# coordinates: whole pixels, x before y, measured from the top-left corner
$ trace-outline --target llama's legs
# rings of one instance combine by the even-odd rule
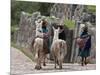
[[[37,61],[37,65],[36,63],[35,69],[40,70],[42,68],[41,65],[41,57],[42,59],[41,55],[39,55]]]
[[[59,64],[59,69],[62,69],[62,61],[60,59]]]
[[[55,67],[54,67],[56,70],[56,65],[57,61],[56,57],[54,56]]]
[[[42,68],[41,65],[40,59],[39,58],[35,67],[35,69],[40,70]]]
[[[60,64],[59,67],[59,69],[62,69],[62,64]]]
[[[57,65],[59,65],[59,61],[57,59]]]
[[[35,69],[40,70],[42,68],[38,62],[37,65],[36,64]]]
[[[54,67],[56,70],[56,65],[57,61],[56,57],[53,51],[51,51],[52,56],[54,61]]]
[[[62,69],[62,58],[60,58],[62,57],[58,58],[59,69]]]
[[[43,58],[43,66],[47,66],[46,65],[45,61],[46,57],[45,55]]]

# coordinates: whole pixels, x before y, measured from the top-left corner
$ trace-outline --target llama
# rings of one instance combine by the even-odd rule
[[[62,40],[58,38],[59,32],[59,26],[58,29],[56,29],[53,27],[54,34],[52,46],[51,44],[51,53],[54,59],[55,64],[55,68],[56,68],[56,64],[60,65],[59,66],[59,69],[62,69],[62,65],[64,58],[67,53],[67,48],[66,41]]]
[[[43,48],[42,44],[43,44],[42,40],[43,42],[42,36],[43,38],[42,27],[42,22],[39,18],[36,22],[35,20],[36,27],[36,31],[35,38],[36,36],[34,43],[35,41],[34,45],[34,49],[37,51],[39,51],[35,49],[37,49],[37,45],[40,45],[41,44],[40,48],[41,46],[41,50]],[[35,58],[36,60],[38,57],[37,53],[36,51]],[[40,37],[41,37],[41,38],[40,39]],[[39,48],[39,47],[38,46],[38,48]]]
[[[36,28],[36,37],[34,43],[34,47],[35,53],[34,51],[35,55],[35,59],[36,63],[35,69],[40,70],[42,68],[41,65],[41,64],[43,60],[43,64],[45,67],[45,62],[46,54],[44,49],[43,48],[43,39],[42,26],[42,21],[40,20],[36,21],[35,20]]]

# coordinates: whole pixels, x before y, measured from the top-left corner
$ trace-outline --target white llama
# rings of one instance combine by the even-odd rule
[[[62,64],[65,56],[67,52],[67,48],[66,41],[62,40],[58,38],[59,34],[59,32],[60,28],[58,26],[58,29],[56,29],[53,27],[54,34],[53,41],[53,42],[51,46],[51,53],[54,59],[55,63],[55,67],[56,69],[56,64],[60,65],[59,66],[59,69],[62,69]]]
[[[44,67],[45,65],[45,59],[46,55],[44,50],[43,47],[43,40],[42,36],[43,38],[42,27],[42,22],[44,21],[39,20],[37,21],[35,21],[36,27],[36,37],[34,43],[34,49],[35,53],[34,51],[35,55],[35,59],[36,63],[35,69],[40,70],[42,68],[41,66],[42,60],[43,62]]]

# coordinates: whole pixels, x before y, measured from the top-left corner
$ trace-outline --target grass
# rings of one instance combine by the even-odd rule
[[[11,47],[17,48],[17,49],[23,53],[25,54],[23,55],[27,55],[26,56],[30,58],[28,59],[32,59],[30,60],[34,61],[34,58],[32,52],[28,49],[23,48],[16,45],[15,43],[11,42]]]
[[[88,13],[89,12],[96,13],[96,6],[90,5],[92,6],[87,6]]]
[[[19,28],[15,25],[13,26],[11,26],[11,32],[15,32],[19,30]]]
[[[74,29],[75,27],[75,21],[69,20],[65,20],[64,23],[64,25],[70,29]]]

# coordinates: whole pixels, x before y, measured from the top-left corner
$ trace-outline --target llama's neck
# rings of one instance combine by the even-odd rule
[[[43,33],[42,32],[41,29],[36,28],[36,37],[39,36],[41,37],[43,36]],[[39,31],[40,30],[40,31]],[[41,31],[41,32],[40,31]]]
[[[55,35],[54,36],[53,41],[60,39],[58,38],[58,34],[57,34]]]
[[[39,32],[37,28],[36,29],[36,36],[40,35],[39,34]]]

